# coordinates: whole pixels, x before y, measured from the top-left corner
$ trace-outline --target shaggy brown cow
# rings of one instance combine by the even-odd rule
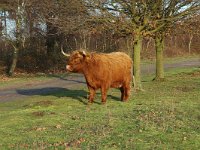
[[[69,60],[68,63],[66,67],[67,71],[84,74],[89,91],[89,102],[92,103],[94,99],[95,93],[97,89],[101,89],[102,101],[103,105],[106,102],[107,92],[109,88],[119,88],[121,92],[121,100],[126,102],[130,94],[130,90],[132,78],[132,61],[130,57],[126,54],[122,52],[115,52],[107,54],[91,53],[87,53],[84,51],[75,51],[70,55]],[[67,55],[62,51],[66,56],[69,56],[69,55]]]

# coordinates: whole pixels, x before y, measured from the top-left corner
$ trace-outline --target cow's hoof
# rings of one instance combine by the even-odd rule
[[[129,100],[122,100],[122,102],[127,102]]]
[[[107,103],[105,102],[100,103],[103,105],[104,105]]]
[[[92,105],[93,103],[94,102],[88,101],[87,105]]]

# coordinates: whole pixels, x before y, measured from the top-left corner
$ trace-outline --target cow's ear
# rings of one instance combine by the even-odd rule
[[[87,55],[85,51],[83,49],[82,54],[85,58]]]
[[[90,54],[85,51],[86,50],[82,50],[78,53],[80,54],[85,58],[89,58]]]
[[[83,51],[80,51],[80,53],[83,57],[87,57],[88,55],[88,54],[85,50],[81,50]]]

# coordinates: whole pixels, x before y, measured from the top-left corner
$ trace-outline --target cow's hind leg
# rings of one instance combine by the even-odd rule
[[[130,85],[128,84],[123,85],[121,88],[120,86],[121,96],[121,100],[125,102],[126,101],[127,101],[130,94]]]
[[[130,93],[130,84],[129,84],[125,86],[124,91],[124,96],[123,101],[127,101],[129,97]]]

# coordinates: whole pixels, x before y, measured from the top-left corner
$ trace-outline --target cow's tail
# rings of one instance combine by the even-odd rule
[[[132,77],[132,85],[135,90],[136,81],[135,80],[134,74]]]
[[[135,90],[135,88],[136,83],[133,71],[133,65],[132,63],[131,72],[132,82],[132,86]]]

